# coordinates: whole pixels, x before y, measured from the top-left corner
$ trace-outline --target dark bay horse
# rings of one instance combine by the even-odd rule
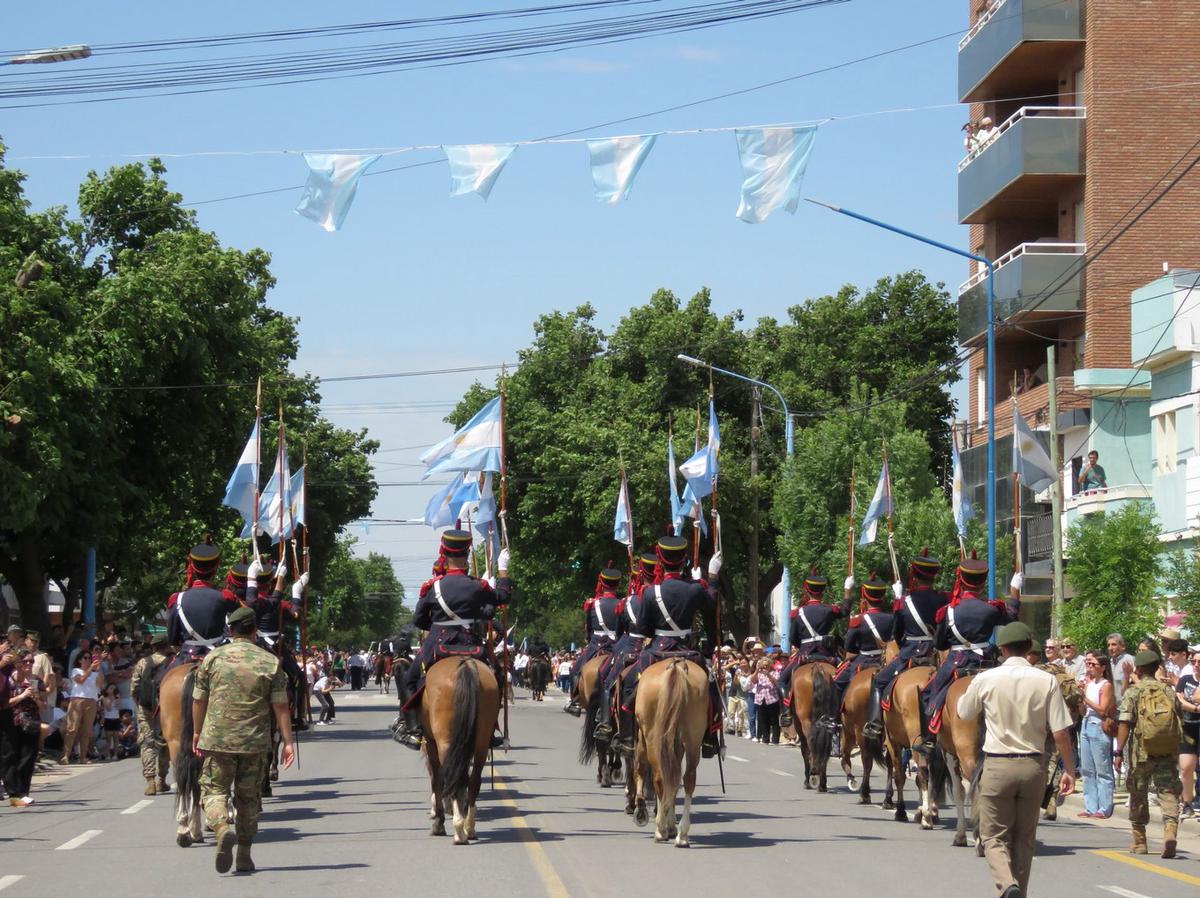
[[[551,678],[551,666],[549,661],[544,658],[534,658],[529,661],[527,672],[533,701],[543,701],[547,686]]]
[[[446,835],[445,817],[447,810],[452,813],[455,845],[463,845],[476,838],[475,811],[483,769],[500,708],[499,686],[488,663],[471,658],[449,658],[436,662],[428,672],[421,707],[421,717],[425,737],[421,746],[427,761],[431,784],[431,835]]]
[[[815,788],[820,792],[827,792],[827,765],[832,754],[833,732],[839,713],[834,683],[835,667],[825,661],[812,661],[797,667],[792,678],[792,712],[804,762],[804,785],[807,790]]]
[[[588,660],[580,672],[578,682],[578,699],[585,710],[579,755],[580,764],[590,764],[595,758],[598,764],[597,783],[603,788],[608,788],[620,779],[622,760],[618,751],[612,749],[609,740],[598,740],[593,736],[601,703],[610,697],[604,694],[599,678],[600,669],[612,655],[605,653]],[[631,755],[627,763],[631,765]],[[632,806],[627,809],[632,814]]]
[[[640,826],[648,822],[646,796],[651,783],[656,797],[655,842],[665,842],[674,837],[676,847],[689,847],[690,813],[702,743],[709,720],[708,675],[700,664],[681,658],[672,658],[652,664],[642,674],[638,688],[635,712],[637,729],[634,767],[637,801],[635,821]],[[682,818],[677,823],[675,809],[680,786],[685,792]]]

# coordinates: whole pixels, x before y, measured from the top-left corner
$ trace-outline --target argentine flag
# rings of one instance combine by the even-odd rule
[[[874,542],[876,537],[879,519],[887,518],[892,513],[892,500],[888,465],[885,459],[883,464],[875,492],[863,521],[860,546],[865,546]]]
[[[627,198],[633,181],[657,139],[657,134],[613,137],[586,141],[588,150],[595,196],[598,201],[610,204],[614,204]]]
[[[735,134],[744,175],[737,217],[747,223],[759,223],[766,220],[773,211],[782,206],[788,212],[794,214],[798,206],[803,178],[811,153],[817,130],[816,126],[801,127],[738,129]]]
[[[968,522],[974,515],[974,510],[972,504],[965,494],[965,480],[963,467],[957,444],[957,439],[952,435],[952,469],[953,473],[952,492],[952,505],[953,515],[960,538],[966,539]]]
[[[614,524],[613,536],[614,540],[632,548],[633,540],[633,528],[627,478],[623,471],[619,491]]]
[[[259,420],[256,418],[251,434],[230,478],[222,504],[237,509],[248,526],[255,518],[256,514],[255,504],[257,487],[259,480]]]
[[[452,181],[451,197],[475,193],[486,200],[506,163],[516,149],[516,144],[498,144],[494,145],[472,145],[442,146],[449,164]]]
[[[296,213],[317,223],[328,232],[339,231],[347,216],[356,194],[358,182],[366,169],[379,159],[379,155],[321,154],[305,153],[304,158],[310,170],[302,198],[295,209]]]
[[[1034,492],[1038,492],[1050,486],[1056,479],[1055,470],[1047,453],[1020,412],[1014,399],[1012,406],[1013,412],[1013,450],[1012,463],[1013,471],[1019,474],[1021,481]]]
[[[288,539],[293,535],[295,522],[291,514],[291,478],[285,442],[281,440],[276,460],[276,468],[260,496],[258,531],[267,534],[271,539],[272,544]],[[251,534],[249,524],[242,532],[243,538],[249,538]]]
[[[459,430],[451,436],[427,450],[419,459],[428,466],[422,477],[423,481],[436,473],[463,471],[499,472],[501,467],[501,451],[502,429],[500,410],[500,398],[496,397],[485,405]]]
[[[306,491],[305,486],[306,466],[302,466],[290,479],[290,505],[289,510],[294,529],[299,526],[306,526]]]
[[[716,484],[718,473],[718,459],[720,444],[720,433],[713,403],[710,398],[710,411],[708,437],[708,444],[704,449],[699,450],[679,467],[679,471],[687,481],[685,493],[689,491],[693,499],[698,500],[712,494]]]
[[[452,526],[457,516],[457,510],[452,505],[452,500],[455,494],[463,485],[464,473],[460,473],[433,495],[426,506],[423,520],[426,525],[436,529],[440,529]]]

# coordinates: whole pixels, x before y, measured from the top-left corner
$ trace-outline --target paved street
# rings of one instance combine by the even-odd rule
[[[392,744],[385,731],[394,709],[393,699],[366,692],[338,694],[338,724],[304,734],[300,770],[289,770],[265,808],[255,858],[260,871],[252,877],[221,877],[214,873],[212,847],[176,848],[170,797],[143,800],[136,761],[52,771],[34,783],[38,806],[25,812],[0,808],[3,898],[82,894],[117,882],[150,883],[192,895],[261,896],[269,890],[304,896],[347,887],[441,896],[494,895],[604,896],[629,893],[636,884],[661,885],[688,896],[766,895],[804,883],[806,892],[926,896],[933,877],[964,895],[992,895],[985,864],[972,850],[951,848],[953,809],[942,831],[923,832],[914,824],[897,824],[880,809],[857,807],[838,771],[826,796],[804,791],[796,750],[731,740],[726,768],[727,795],[721,796],[715,761],[703,763],[689,851],[654,844],[651,829],[638,829],[621,811],[621,794],[599,789],[575,758],[580,723],[562,712],[559,697],[537,705],[519,697],[510,724],[518,747],[495,764],[496,786],[482,793],[478,844],[465,848],[428,835],[427,779],[419,755]],[[1115,819],[1103,827],[1076,822],[1072,806],[1061,823],[1043,824],[1032,894],[1061,897],[1109,895],[1192,898],[1200,885],[1200,842],[1195,821],[1187,821],[1182,860],[1122,859],[1128,835]]]

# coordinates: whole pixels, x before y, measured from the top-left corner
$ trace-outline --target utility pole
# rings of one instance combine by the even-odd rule
[[[747,613],[748,635],[759,636],[759,505],[757,480],[758,466],[758,439],[760,432],[760,390],[756,385],[752,390],[752,410],[750,452],[751,505],[751,524],[748,547],[750,564],[749,573],[748,608]]]
[[[1056,476],[1051,487],[1053,576],[1051,634],[1057,638],[1064,602],[1063,552],[1061,520],[1062,512],[1062,475],[1057,422],[1056,367],[1056,347],[1052,343],[1047,349],[1047,372],[1049,407],[1050,445],[1050,460]]]

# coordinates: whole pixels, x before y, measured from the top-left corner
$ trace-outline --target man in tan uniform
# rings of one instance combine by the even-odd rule
[[[1050,732],[1068,770],[1062,777],[1061,792],[1068,795],[1074,788],[1075,772],[1070,735],[1072,720],[1055,676],[1031,666],[1025,657],[1034,639],[1028,626],[1016,620],[997,629],[996,642],[1004,659],[1000,667],[977,673],[958,703],[958,715],[968,721],[984,713],[987,727],[984,749],[985,759],[978,789],[980,833],[997,894],[1001,898],[1023,898],[1027,892],[1035,846],[1036,829],[1047,780],[1046,736]]]
[[[136,704],[138,746],[144,777],[146,781],[145,795],[163,794],[170,791],[166,778],[169,767],[169,752],[161,731],[160,722],[157,713],[157,697],[156,678],[169,659],[166,650],[166,633],[159,633],[152,637],[153,652],[138,661],[134,668],[131,680],[131,694]]]

